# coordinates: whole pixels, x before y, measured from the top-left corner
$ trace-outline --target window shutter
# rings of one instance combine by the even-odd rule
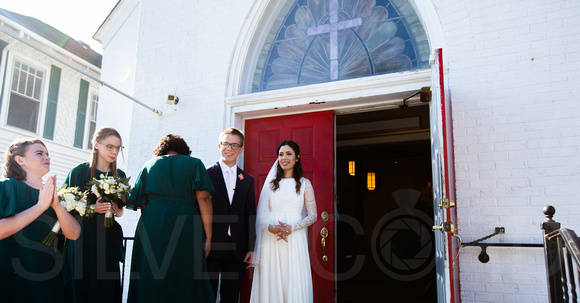
[[[83,148],[83,141],[85,125],[87,113],[87,102],[88,98],[89,82],[81,79],[80,85],[79,100],[78,105],[76,127],[75,134],[74,147]]]
[[[48,94],[46,114],[45,118],[44,133],[44,138],[52,140],[54,139],[55,126],[56,122],[57,107],[61,74],[61,69],[53,65],[52,65],[51,69]]]
[[[0,109],[2,106],[2,101],[3,97],[4,85],[5,78],[3,77],[4,78],[0,79],[1,83],[0,81]],[[0,64],[2,61],[2,54],[3,50],[8,44],[9,43],[5,41],[0,39]],[[3,73],[1,72],[0,72],[1,75]]]
[[[0,39],[0,61],[1,63],[2,56],[2,52],[4,48],[8,45],[8,42],[5,41]]]

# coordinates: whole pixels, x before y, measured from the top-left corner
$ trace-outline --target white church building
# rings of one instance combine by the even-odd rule
[[[162,136],[172,133],[184,136],[195,156],[209,166],[219,159],[218,135],[225,127],[236,126],[246,133],[245,151],[237,163],[257,179],[257,192],[276,156],[277,143],[289,138],[301,145],[305,175],[313,182],[320,219],[310,228],[310,250],[316,302],[548,302],[548,292],[543,249],[535,246],[487,247],[488,262],[480,262],[481,247],[461,245],[495,233],[482,243],[542,244],[543,206],[552,205],[557,209],[554,219],[567,228],[580,230],[580,89],[580,2],[569,0],[485,1],[475,0],[271,0],[202,1],[120,0],[93,37],[103,44],[102,79],[132,98],[103,87],[100,92],[97,126],[111,125],[121,132],[126,150],[121,165],[134,178]],[[127,212],[123,219],[126,236],[131,236],[138,213]]]

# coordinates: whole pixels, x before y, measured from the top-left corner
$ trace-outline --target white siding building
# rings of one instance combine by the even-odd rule
[[[485,240],[490,243],[542,244],[542,208],[549,203],[557,208],[555,219],[565,227],[580,231],[580,91],[576,89],[580,76],[580,2],[556,0],[503,1],[457,0],[321,0],[153,1],[121,0],[95,35],[104,47],[102,79],[147,105],[148,109],[104,87],[100,94],[98,125],[117,126],[124,138],[128,175],[135,177],[161,137],[172,132],[184,136],[196,156],[208,166],[219,159],[217,136],[224,127],[235,126],[244,130],[249,141],[239,164],[256,176],[263,174],[254,165],[274,152],[276,142],[292,137],[305,147],[312,143],[315,163],[330,159],[332,165],[309,173],[314,176],[329,169],[330,195],[324,195],[325,186],[313,181],[319,213],[329,212],[329,221],[319,220],[311,229],[311,254],[317,302],[414,302],[546,302],[548,298],[544,258],[542,248],[489,247],[489,263],[479,262],[480,248],[463,246],[457,258],[458,237],[431,231],[431,226],[452,221],[464,244],[494,232],[496,227],[505,227],[505,233]],[[269,141],[265,131],[281,126],[299,134],[295,118],[330,111],[333,123],[321,122],[330,132],[331,154],[316,154],[321,138],[281,135]],[[136,213],[124,215],[125,236],[132,236]],[[419,92],[423,86],[432,89],[432,101],[421,103]],[[329,229],[326,251],[320,249],[320,228]],[[376,190],[367,189],[366,176],[376,172]],[[76,100],[70,100],[70,106],[58,106],[59,113],[69,110],[74,117]],[[455,208],[441,209],[437,205],[445,199],[456,201]],[[74,138],[56,134],[59,144],[71,146]],[[166,103],[167,93],[176,95],[180,102],[174,106]],[[1,121],[6,126],[7,101],[3,101]],[[347,172],[350,160],[357,164],[351,180]],[[320,261],[323,253],[328,254],[328,262]],[[9,94],[9,85],[3,85],[4,94]],[[7,61],[3,51],[2,72]],[[51,63],[41,65],[48,71]],[[306,121],[317,127],[318,121]]]
[[[90,141],[96,125],[96,113],[99,96],[99,79],[102,56],[85,45],[80,43],[42,21],[6,10],[0,8],[0,162],[4,162],[4,153],[11,142],[18,138],[41,138],[47,145],[51,158],[51,174],[57,175],[58,185],[62,184],[71,168],[82,162],[88,161],[92,147]]]

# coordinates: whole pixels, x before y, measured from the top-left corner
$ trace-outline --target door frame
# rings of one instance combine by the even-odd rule
[[[362,78],[304,86],[294,88],[263,92],[245,95],[226,97],[224,128],[233,125],[241,130],[245,130],[245,120],[329,110],[341,113],[352,111],[368,111],[395,108],[402,104],[402,100],[416,92],[422,87],[428,86],[438,88],[439,79],[444,73],[434,66],[430,69],[374,76]],[[460,302],[458,268],[452,266],[453,258],[449,257],[445,259],[444,285],[445,293],[448,302]],[[437,107],[431,117],[431,127],[441,128],[443,121],[440,117],[444,116],[447,133],[450,131],[451,121],[448,113],[440,103],[431,101],[430,107]],[[445,169],[453,169],[452,157],[448,157],[452,150],[452,146],[448,146],[445,150],[440,151],[445,158]],[[441,243],[447,251],[448,256],[452,255],[455,240],[448,235]],[[450,179],[446,182],[448,197],[454,198],[454,179],[452,175]],[[441,93],[441,98],[433,98],[437,101],[443,100],[444,104],[449,104],[449,100],[445,100],[445,87],[442,92],[433,90],[433,94]],[[447,218],[453,218],[456,223],[455,211],[448,211]],[[238,163],[242,168],[244,163]],[[242,162],[245,157],[242,153]],[[336,143],[334,149],[336,151]]]

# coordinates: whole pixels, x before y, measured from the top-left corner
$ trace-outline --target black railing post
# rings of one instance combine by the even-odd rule
[[[551,303],[562,302],[563,298],[562,270],[561,266],[562,262],[559,251],[558,238],[549,239],[545,236],[552,232],[560,229],[560,223],[555,221],[552,219],[556,209],[552,206],[548,205],[543,208],[543,212],[546,217],[545,221],[541,223],[541,228],[543,231],[544,251],[547,277],[549,298]]]
[[[129,238],[125,237],[123,239],[123,248],[125,253],[124,260],[122,265],[121,280],[121,290],[123,293],[124,285],[125,275],[126,259],[127,243]]]

